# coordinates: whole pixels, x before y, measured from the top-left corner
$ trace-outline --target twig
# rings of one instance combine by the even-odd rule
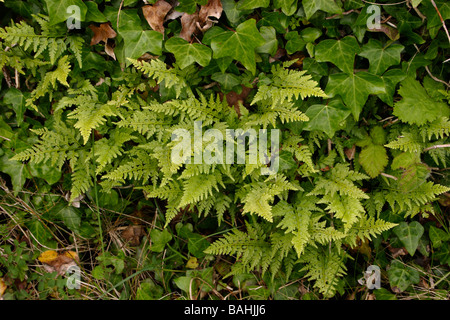
[[[440,145],[435,145],[424,149],[423,152],[424,152],[435,149],[441,148],[445,148],[450,147],[450,144],[444,144]]]
[[[428,66],[425,66],[425,68],[430,77],[434,80],[438,82],[442,83],[448,87],[450,88],[450,84],[449,84],[446,82],[434,76],[429,69]]]
[[[384,173],[380,173],[380,175],[381,175],[388,178],[395,180],[398,180],[398,178],[394,176]]]
[[[395,5],[403,4],[404,3],[409,1],[407,0],[395,3],[391,3],[385,4],[370,2],[365,0],[361,0],[365,3],[376,5],[386,6]]]
[[[438,9],[434,1],[435,0],[430,0],[432,4],[437,12],[443,26],[446,34],[449,41],[450,44],[450,35],[448,30],[443,19],[441,14]]]
[[[325,18],[327,20],[336,18],[341,16],[342,15],[347,15],[353,12],[358,12],[357,10],[353,9],[350,10],[342,13],[336,14],[333,15]]]

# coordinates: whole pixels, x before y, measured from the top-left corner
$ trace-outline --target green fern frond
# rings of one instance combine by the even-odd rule
[[[56,89],[56,81],[69,88],[69,84],[67,82],[67,78],[71,70],[69,60],[68,62],[69,57],[67,54],[59,59],[57,67],[54,71],[47,72],[44,77],[39,83],[37,87],[31,93],[31,97],[26,100],[26,105],[33,107],[37,112],[38,108],[33,102],[48,93],[51,101],[52,97],[52,89]]]
[[[270,101],[272,108],[282,105],[284,105],[285,101],[290,102],[294,99],[304,99],[311,96],[322,97],[327,97],[327,96],[318,85],[318,83],[312,79],[311,75],[305,75],[307,71],[288,70],[288,64],[272,66],[272,73],[273,75],[271,84],[264,84],[259,86],[256,94],[251,103],[252,105],[262,101]]]
[[[188,88],[187,82],[184,77],[180,75],[178,68],[170,68],[168,69],[166,64],[162,61],[158,59],[153,59],[148,62],[135,60],[136,59],[127,58],[133,65],[137,69],[146,75],[155,80],[159,84],[164,81],[164,84],[169,88],[175,87],[177,97],[179,97],[183,88]]]
[[[371,236],[375,237],[375,236],[396,226],[397,224],[385,221],[381,219],[377,219],[376,221],[374,217],[367,217],[366,215],[362,215],[358,221],[358,222],[353,225],[346,236],[344,241],[352,247],[356,246],[357,240],[358,238],[364,241],[364,239],[371,239]]]
[[[311,249],[305,252],[302,257],[301,261],[306,263],[305,267],[300,271],[306,271],[306,277],[310,280],[314,280],[314,287],[318,288],[319,292],[323,294],[325,298],[329,298],[335,295],[340,277],[345,275],[347,269],[342,255],[338,255],[337,250],[330,250],[326,247],[323,248]]]

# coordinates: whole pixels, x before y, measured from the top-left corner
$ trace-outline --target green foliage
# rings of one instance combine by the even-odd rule
[[[441,19],[450,20],[448,3],[436,0],[437,11],[429,1],[409,1],[380,7],[383,17],[391,17],[377,29],[368,29],[369,4],[358,1],[229,1],[183,1],[173,10],[184,14],[161,17],[165,32],[153,31],[139,1],[4,1],[0,7],[5,16],[0,19],[0,172],[1,184],[0,275],[22,280],[28,277],[50,283],[50,276],[33,278],[32,256],[23,256],[24,244],[4,245],[8,235],[23,232],[31,251],[86,245],[91,254],[91,277],[108,286],[100,297],[119,294],[121,298],[161,298],[164,293],[200,298],[223,292],[236,283],[252,298],[281,297],[280,290],[300,279],[308,280],[321,299],[343,296],[364,263],[380,265],[393,292],[406,294],[419,281],[419,272],[410,263],[421,254],[431,261],[433,267],[420,272],[435,272],[450,261],[450,242],[448,223],[443,213],[447,208],[450,119],[447,60],[450,46]],[[267,149],[258,150],[255,162],[250,148],[262,140],[244,139],[244,156],[231,161],[207,163],[205,155],[229,160],[226,147],[239,145],[231,133],[240,132],[267,133]],[[93,24],[107,23],[117,35],[90,46]],[[171,135],[179,128],[192,148],[183,151],[183,163],[176,163],[171,156],[181,145]],[[80,7],[80,30],[68,29],[69,5]],[[390,261],[384,252],[404,247],[410,254]],[[207,139],[210,132],[222,133],[221,149]],[[127,237],[128,227],[151,221],[137,233]],[[47,294],[72,295],[56,282],[57,289]],[[150,271],[153,278],[137,286],[137,282]],[[188,43],[182,35],[195,27]],[[441,280],[438,288],[448,288],[448,282]],[[267,169],[277,162],[276,173]],[[137,240],[138,249],[127,246]],[[365,262],[354,256],[362,252]]]

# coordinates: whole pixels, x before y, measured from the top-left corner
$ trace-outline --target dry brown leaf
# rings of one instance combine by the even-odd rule
[[[184,13],[181,18],[181,21],[182,29],[180,33],[180,37],[189,42],[191,41],[192,34],[194,34],[197,30],[197,25],[199,17],[198,18],[198,13],[190,14]]]
[[[116,60],[116,57],[114,51],[114,46],[108,41],[105,46],[105,51],[109,56],[115,60]]]
[[[165,29],[163,25],[165,18],[167,14],[172,8],[170,4],[163,0],[158,0],[155,4],[151,5],[147,5],[142,7],[143,14],[152,29],[163,34]]]
[[[95,45],[102,41],[106,44],[107,44],[107,40],[110,39],[114,38],[118,35],[117,34],[111,27],[109,22],[107,23],[103,23],[98,26],[92,24],[88,27],[94,32],[94,35],[91,40],[91,45]]]
[[[43,266],[46,272],[56,272],[60,275],[65,274],[68,269],[73,266],[76,266],[79,261],[78,255],[72,251],[67,251],[63,253],[59,254],[55,251],[49,250],[42,253],[38,258],[39,261],[43,263]]]
[[[199,24],[200,24],[199,28],[203,33],[207,30],[212,27],[214,20],[210,19],[214,17],[216,21],[219,20],[222,14],[223,10],[222,5],[220,0],[209,0],[207,4],[203,6],[201,6],[199,13]]]
[[[354,144],[351,148],[346,148],[345,147],[344,152],[347,157],[349,161],[350,160],[354,159],[356,147]]]
[[[130,226],[125,229],[121,234],[124,240],[125,240],[132,246],[137,246],[140,244],[140,240],[141,238],[145,233],[144,227],[139,225],[133,225],[135,226]]]
[[[0,278],[0,298],[2,297],[4,293],[7,288],[6,284],[5,283],[3,280],[3,278]]]

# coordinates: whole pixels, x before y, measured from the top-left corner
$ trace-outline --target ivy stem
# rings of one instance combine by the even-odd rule
[[[424,149],[423,152],[425,152],[433,149],[444,148],[450,147],[450,144],[444,144],[442,145],[435,145]]]

